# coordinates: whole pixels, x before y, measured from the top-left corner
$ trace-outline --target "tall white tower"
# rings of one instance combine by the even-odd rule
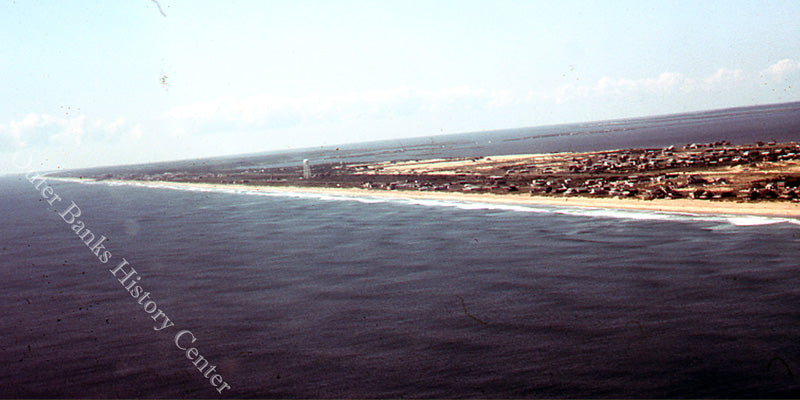
[[[308,159],[304,159],[302,163],[303,165],[303,178],[306,179],[310,179],[311,177],[311,168]]]

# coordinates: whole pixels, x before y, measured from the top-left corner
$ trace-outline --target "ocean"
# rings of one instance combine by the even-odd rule
[[[23,176],[0,177],[0,207],[2,211],[0,263],[0,393],[2,397],[179,398],[360,398],[799,397],[800,393],[800,296],[798,281],[800,220],[780,218],[685,214],[326,195],[71,182],[49,179],[37,188]],[[79,219],[92,234],[97,239],[86,244],[72,229]],[[200,355],[207,363],[201,373],[195,363]],[[134,297],[127,288],[141,287],[141,297]],[[40,189],[51,186],[44,199]]]

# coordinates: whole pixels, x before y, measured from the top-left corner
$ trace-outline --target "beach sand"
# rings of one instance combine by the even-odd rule
[[[286,186],[264,186],[229,184],[217,184],[162,181],[109,181],[107,182],[130,183],[159,186],[182,186],[204,188],[217,188],[277,192],[290,192],[311,193],[346,196],[393,198],[406,199],[424,199],[502,204],[560,206],[653,211],[674,213],[730,215],[748,215],[795,218],[800,218],[800,203],[777,201],[743,202],[682,199],[664,199],[648,200],[605,198],[531,196],[527,194],[504,194],[445,192],[431,192],[388,190],[378,190],[351,188],[325,188]],[[79,179],[66,179],[72,181],[79,181]]]

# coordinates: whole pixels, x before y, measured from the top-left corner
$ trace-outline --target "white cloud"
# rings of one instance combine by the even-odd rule
[[[770,66],[761,72],[763,76],[767,76],[777,81],[781,80],[785,78],[789,75],[794,73],[800,71],[800,62],[789,59],[783,59]]]
[[[177,158],[175,154],[169,154],[170,150],[180,143],[146,129],[140,123],[132,124],[123,118],[109,119],[97,119],[84,115],[57,115],[30,113],[19,119],[0,125],[0,174],[18,172],[22,169],[31,167],[43,170],[52,170],[139,162],[143,154],[167,153],[161,159]],[[30,160],[31,166],[26,166],[26,160]]]
[[[99,119],[89,121],[85,115],[69,116],[56,116],[45,114],[29,113],[20,120],[11,121],[7,124],[0,125],[0,142],[4,145],[2,150],[9,151],[38,147],[42,148],[51,147],[68,148],[81,146],[89,141],[94,142],[102,142],[112,140],[117,136],[123,136],[130,135],[130,129],[125,119],[121,118],[110,121]]]
[[[723,85],[727,84],[731,82],[742,81],[744,78],[744,74],[741,69],[731,70],[723,68],[720,68],[713,74],[709,76],[702,80],[703,84],[708,88],[712,88],[718,85]]]
[[[706,76],[689,76],[681,72],[665,71],[652,76],[637,78],[605,76],[592,83],[572,83],[558,87],[541,86],[534,89],[482,88],[463,85],[426,90],[404,87],[337,93],[311,93],[295,96],[282,96],[266,93],[241,98],[218,98],[174,107],[161,115],[170,124],[175,126],[169,130],[189,135],[201,132],[211,134],[219,130],[238,131],[252,130],[259,131],[324,125],[335,126],[339,123],[358,123],[366,127],[370,122],[394,120],[402,118],[435,118],[443,122],[464,119],[472,121],[490,115],[522,115],[532,108],[539,109],[581,99],[610,100],[614,101],[625,97],[639,105],[648,99],[658,103],[667,95],[674,97],[681,95],[720,96],[720,91],[732,91],[742,83],[754,79],[740,69],[719,68]],[[655,103],[648,107],[658,107]]]
[[[660,95],[674,93],[689,93],[701,91],[709,91],[727,87],[733,83],[744,80],[744,72],[739,69],[733,70],[721,68],[712,74],[704,78],[697,78],[687,77],[680,73],[674,72],[664,72],[656,76],[637,79],[603,77],[593,84],[589,85],[582,85],[570,84],[559,87],[551,94],[545,95],[546,98],[552,99],[561,104],[576,99],[611,97],[635,95]]]
[[[70,136],[78,136],[82,135],[82,131],[83,117],[56,117],[46,114],[29,113],[21,120],[12,121],[0,128],[0,136],[15,149],[30,146],[48,145],[54,139],[62,138]]]
[[[126,123],[125,119],[120,117],[112,121],[108,121],[101,119],[96,120],[93,125],[95,129],[107,132],[113,133],[118,132],[124,127]]]
[[[646,79],[641,82],[645,89],[658,92],[661,91],[672,91],[688,83],[688,80],[678,73],[672,72],[664,72],[654,79]]]
[[[129,140],[135,142],[139,141],[144,135],[144,131],[142,128],[141,124],[137,124],[125,131],[124,137]]]
[[[52,120],[55,128],[49,136],[48,140],[50,144],[60,147],[65,147],[80,146],[85,135],[86,135],[85,122],[85,116],[79,116],[72,118],[58,119]]]
[[[284,127],[298,125],[305,123],[328,123],[357,118],[368,119],[383,119],[392,118],[398,115],[408,115],[422,111],[426,112],[465,109],[502,107],[522,101],[511,90],[497,90],[493,91],[465,86],[458,86],[433,90],[414,90],[404,87],[333,94],[322,94],[314,93],[301,96],[279,96],[268,94],[262,94],[241,98],[222,98],[174,107],[163,114],[165,118],[173,120],[184,120],[189,119],[204,122],[223,121],[265,127]]]
[[[523,100],[516,95],[513,91],[509,90],[498,90],[492,92],[490,96],[491,100],[485,105],[485,108],[495,109],[496,108],[503,108],[512,105],[518,104],[523,101]]]

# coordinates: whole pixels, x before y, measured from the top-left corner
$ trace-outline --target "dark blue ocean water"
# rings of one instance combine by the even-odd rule
[[[625,211],[509,206],[437,201],[395,200],[221,190],[193,190],[49,181],[62,200],[50,207],[31,184],[19,177],[0,178],[0,239],[0,394],[4,397],[215,397],[220,396],[173,342],[176,332],[189,329],[197,339],[194,345],[231,386],[223,397],[397,398],[402,397],[800,397],[800,291],[799,286],[800,226],[797,221],[771,218],[680,215]],[[141,275],[140,283],[176,325],[157,332],[152,319],[109,272],[124,257]],[[100,262],[57,214],[73,201],[83,210],[80,218],[93,233],[109,237],[105,247],[113,254],[107,265]]]
[[[800,226],[797,220],[751,217],[701,216],[608,210],[511,206],[435,201],[396,200],[222,190],[193,190],[48,181],[62,200],[50,206],[23,177],[0,177],[0,397],[90,397],[209,398],[221,395],[174,344],[175,335],[187,329],[198,340],[193,344],[230,386],[223,397],[313,398],[684,397],[800,397]],[[735,143],[800,140],[800,102],[702,113],[409,139],[212,160],[177,162],[137,168],[184,169],[194,163],[209,168],[296,165],[305,157],[315,162],[380,160],[664,146],[725,140]],[[155,322],[109,271],[125,258],[139,273],[141,287],[174,325],[155,332]],[[105,235],[110,258],[104,265],[59,216],[73,201],[82,209],[81,221],[97,236]]]

